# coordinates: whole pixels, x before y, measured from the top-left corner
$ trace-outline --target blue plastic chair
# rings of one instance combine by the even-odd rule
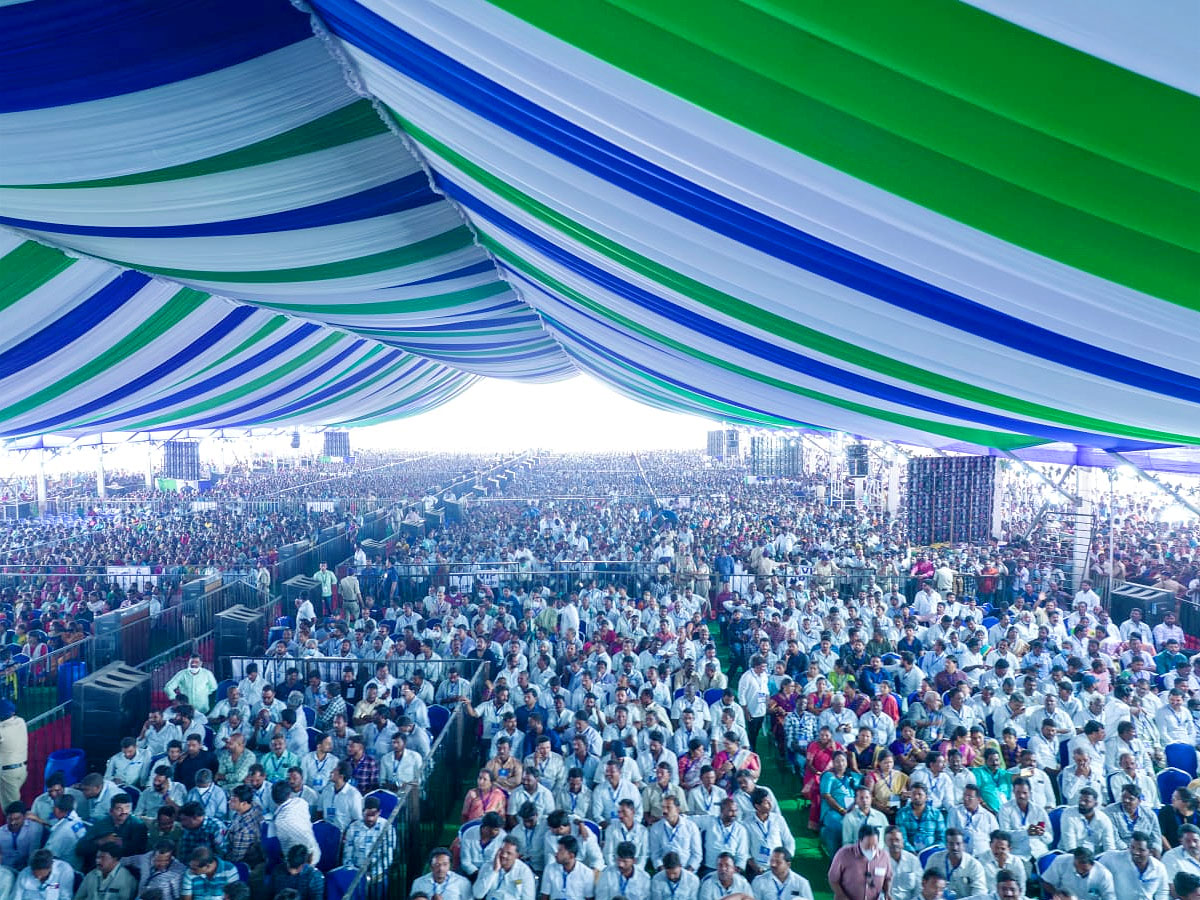
[[[346,895],[357,874],[357,869],[350,867],[337,867],[326,874],[326,900],[345,900]],[[356,889],[353,900],[365,900],[365,888],[366,880],[362,879]]]
[[[476,818],[461,825],[458,831],[458,837],[461,839],[467,830],[474,826],[480,825],[481,818]]]
[[[228,699],[227,694],[230,687],[237,686],[237,681],[233,679],[225,679],[219,683],[216,689],[216,701],[220,702]]]
[[[1017,737],[1017,743],[1018,747],[1022,749],[1027,749],[1028,747],[1029,738],[1027,737]]]
[[[450,710],[443,706],[439,705],[429,706],[427,711],[430,723],[430,729],[433,739],[436,740],[449,720],[451,714]]]
[[[400,800],[398,795],[390,791],[383,789],[378,789],[365,795],[364,799],[371,797],[376,798],[380,804],[380,817],[384,819],[388,819]]]
[[[282,862],[282,849],[281,844],[278,838],[274,836],[270,836],[263,839],[263,848],[266,859],[266,869],[268,873]]]
[[[1051,826],[1053,839],[1052,844],[1057,847],[1060,839],[1061,820],[1064,812],[1067,807],[1060,806],[1048,811],[1048,818]]]
[[[989,629],[998,623],[998,617],[988,616],[982,619],[981,625],[986,629]]]
[[[325,821],[319,821],[313,824],[314,835],[321,852],[321,856],[318,866],[319,870],[326,873],[337,867],[340,854],[341,831],[337,826]]]
[[[1175,768],[1187,772],[1193,779],[1197,776],[1197,764],[1196,751],[1194,747],[1182,742],[1174,742],[1166,745],[1164,749],[1166,764],[1167,768]],[[1163,798],[1164,802],[1169,802],[1169,798]]]
[[[317,713],[315,709],[306,705],[301,707],[306,717],[306,725],[309,727],[315,727],[317,719]]]
[[[581,822],[593,834],[599,844],[601,838],[601,830],[599,825],[595,822],[590,820],[585,819]]]
[[[308,745],[310,752],[315,751],[320,740],[324,737],[324,733],[314,727],[310,727],[307,729],[308,741]]]
[[[250,872],[249,866],[244,862],[239,861],[234,864],[238,872],[240,880],[247,883],[249,882]]]
[[[927,867],[929,859],[935,854],[946,849],[944,845],[940,844],[935,844],[919,852],[919,859],[923,870]]]
[[[140,796],[140,790],[135,787],[128,785],[121,787],[121,791],[130,797],[133,808],[136,809]]]
[[[675,690],[673,695],[673,699],[677,699],[681,698],[684,694],[684,688],[679,688]]]
[[[1178,768],[1167,768],[1157,774],[1157,782],[1160,798],[1164,805],[1170,804],[1172,796],[1176,790],[1189,784],[1192,778],[1186,771]]]
[[[1041,879],[1040,886],[1040,895],[1043,900],[1049,900],[1053,895],[1045,881],[1044,876],[1056,859],[1060,856],[1066,855],[1065,851],[1057,850],[1053,850],[1048,853],[1038,858],[1036,862],[1039,878]]]
[[[724,693],[723,689],[719,688],[710,688],[704,692],[704,700],[707,705],[711,707],[715,703],[719,702],[722,698]]]
[[[1069,741],[1061,741],[1058,747],[1058,760],[1060,770],[1066,770],[1070,764],[1070,756]]]

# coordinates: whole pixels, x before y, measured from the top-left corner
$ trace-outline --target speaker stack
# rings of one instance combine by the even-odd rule
[[[349,433],[345,431],[325,431],[324,436],[324,457],[346,459],[350,457],[350,450]]]
[[[151,697],[151,675],[119,662],[114,662],[74,682],[72,689],[73,704],[71,717],[72,745],[85,751],[89,770],[102,770],[120,738],[137,736],[149,713]]]
[[[188,481],[197,481],[201,479],[200,468],[199,446],[197,442],[191,441],[167,441],[164,445],[164,473],[167,478]]]
[[[230,657],[250,655],[254,648],[265,645],[270,622],[269,617],[271,610],[269,605],[254,609],[238,604],[216,614],[214,618],[215,645],[214,654],[218,670],[215,674],[220,680],[233,677]]]
[[[909,539],[918,546],[942,543],[986,543],[990,538],[999,534],[1000,516],[999,504],[1000,496],[996,489],[997,458],[985,456],[963,456],[959,457],[917,457],[910,460],[908,466],[907,527]]]
[[[796,437],[787,437],[780,435],[762,435],[750,437],[750,472],[759,477],[792,477],[803,473],[803,455],[800,438]]]
[[[869,464],[868,449],[866,445],[859,443],[847,447],[846,452],[848,476],[852,478],[866,478],[869,473]]]

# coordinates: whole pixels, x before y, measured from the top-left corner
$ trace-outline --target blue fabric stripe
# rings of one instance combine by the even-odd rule
[[[311,323],[301,323],[294,330],[278,339],[237,365],[219,371],[204,380],[159,399],[88,424],[92,427],[152,414],[167,408],[179,405],[212,390],[227,389],[235,385],[243,376],[268,363],[279,362],[281,357],[301,342],[321,330],[321,326]],[[185,427],[175,423],[171,427]]]
[[[496,271],[495,265],[489,258],[459,269],[418,280],[390,286],[395,288],[412,287],[419,286],[452,280],[459,278]]]
[[[1200,402],[1200,380],[1039,327],[867,259],[708,190],[592,134],[477,73],[352,0],[315,0],[314,4],[331,31],[405,75],[524,140],[669,211],[762,252],[907,311],[951,326],[979,338],[1114,381],[1192,402]]]
[[[547,315],[547,319],[554,328],[597,356],[618,362],[659,380],[720,403],[758,413],[765,417],[789,421],[796,427],[810,427],[800,421],[755,407],[684,383],[641,362],[622,355],[577,331],[553,316]],[[542,286],[509,267],[502,265],[509,275],[527,287],[551,299],[559,305],[569,305]],[[692,410],[704,416],[712,416],[712,410],[684,400],[664,399],[664,403],[674,407],[685,404]],[[595,317],[591,314],[571,306],[572,309],[590,321],[608,331],[619,331],[610,324]],[[637,342],[644,344],[649,352],[647,358],[662,354],[661,348],[651,346],[637,337]],[[761,421],[746,419],[745,424],[761,425]],[[598,374],[602,377],[617,377],[601,370]],[[646,385],[647,390],[654,392],[654,385]]]
[[[313,406],[349,387],[367,379],[373,374],[403,355],[400,351],[389,351],[379,354],[379,358],[347,375],[313,395],[290,402],[282,407],[270,410],[269,417],[285,415]],[[307,386],[314,376],[310,373],[301,373],[298,380],[292,380],[266,396],[230,410],[220,411],[202,420],[195,420],[185,427],[201,427],[260,408],[279,397],[284,396],[299,387]],[[324,371],[333,370],[350,356],[363,348],[366,342],[359,340],[351,343],[332,359],[322,364]]]
[[[441,190],[468,209],[567,269],[642,308],[728,346],[737,346],[755,356],[809,377],[876,399],[960,421],[974,422],[999,430],[1039,436],[1050,440],[1094,446],[1144,448],[1152,446],[1143,442],[1128,442],[1031,420],[1014,418],[925,395],[828,364],[723,324],[649,292],[575,255],[500,212],[450,180],[439,176],[438,185]]]
[[[255,58],[297,42],[314,39],[308,18],[280,0],[115,0],[32,0],[0,7],[0,113],[55,107],[135,92],[217,71]]]
[[[85,300],[59,318],[13,347],[0,354],[0,379],[11,377],[53,355],[65,345],[83,336],[119,310],[150,282],[150,278],[142,273],[127,270],[111,280]]]
[[[220,321],[186,346],[158,365],[146,371],[135,379],[89,402],[64,413],[20,428],[20,433],[45,432],[65,423],[79,420],[111,404],[122,401],[184,366],[194,362],[202,353],[207,352],[218,342],[224,339],[245,321],[257,312],[253,307],[238,305]]]
[[[403,212],[441,201],[429,188],[427,178],[422,171],[411,175],[343,197],[301,208],[246,218],[212,222],[163,226],[98,226],[52,223],[0,216],[0,224],[20,229],[50,233],[125,238],[181,238],[262,234],[332,225]]]

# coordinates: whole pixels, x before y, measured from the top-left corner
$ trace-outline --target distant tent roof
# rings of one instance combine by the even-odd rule
[[[1189,36],[1200,32],[1196,5],[1064,0],[1051,17],[1033,0],[754,4],[516,0],[312,0],[312,21],[288,1],[26,0],[0,9],[0,436],[306,424],[359,425],[422,412],[455,396],[481,375],[543,382],[589,371],[631,398],[740,424],[829,428],[928,446],[1019,450],[1056,445],[1146,453],[1200,444],[1200,195],[1200,89]]]

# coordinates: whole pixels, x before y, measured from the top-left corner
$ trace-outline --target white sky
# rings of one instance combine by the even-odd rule
[[[702,449],[706,444],[706,432],[719,426],[711,421],[693,416],[666,413],[625,398],[590,376],[580,375],[566,381],[547,384],[530,384],[491,379],[482,380],[460,397],[424,415],[384,425],[351,430],[351,447],[447,450],[500,450],[534,448],[561,452],[668,449]]]

